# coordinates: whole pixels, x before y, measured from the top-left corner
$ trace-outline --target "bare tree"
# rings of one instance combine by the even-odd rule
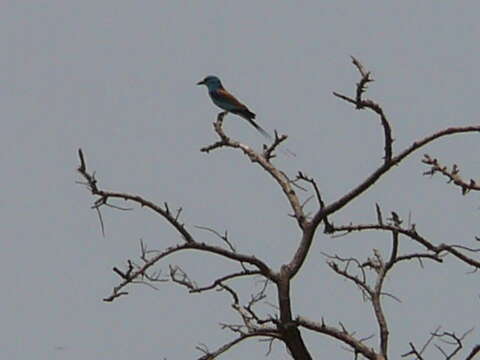
[[[96,198],[93,208],[98,211],[103,231],[103,223],[100,210],[104,205],[119,208],[110,202],[116,199],[123,199],[149,209],[161,216],[181,235],[182,241],[175,246],[153,251],[141,243],[140,262],[129,261],[126,269],[113,268],[120,279],[119,283],[104,301],[110,302],[127,293],[126,288],[133,283],[153,284],[159,281],[170,281],[185,287],[192,293],[200,293],[220,289],[230,295],[233,309],[241,320],[241,324],[222,324],[223,328],[231,331],[235,335],[231,341],[213,350],[203,346],[196,347],[202,354],[199,359],[215,359],[240,342],[250,338],[265,338],[269,346],[275,339],[283,342],[293,359],[312,359],[311,354],[303,339],[301,329],[307,329],[336,340],[351,350],[354,358],[389,359],[389,327],[382,302],[385,297],[395,297],[383,290],[385,277],[397,264],[412,260],[442,263],[445,255],[449,255],[475,270],[480,268],[480,261],[475,255],[475,249],[453,244],[436,244],[416,230],[415,225],[406,226],[398,214],[392,211],[388,217],[384,217],[380,205],[376,206],[376,222],[369,224],[334,225],[328,218],[344,208],[378,181],[385,174],[412,154],[426,145],[451,135],[475,132],[480,132],[480,126],[454,127],[441,130],[418,140],[399,152],[394,152],[391,126],[383,109],[377,102],[364,97],[368,84],[374,80],[358,60],[352,57],[353,63],[361,77],[355,88],[355,96],[351,97],[335,92],[335,96],[353,105],[356,109],[373,111],[378,116],[384,139],[383,162],[350,191],[331,203],[326,203],[323,199],[321,190],[315,179],[300,171],[295,177],[290,177],[272,162],[279,147],[288,137],[275,132],[275,137],[270,145],[264,147],[262,152],[258,152],[226,135],[222,127],[225,112],[219,114],[213,126],[220,140],[200,150],[206,153],[227,148],[236,149],[271,176],[275,185],[280,187],[301,233],[301,239],[289,262],[282,265],[278,271],[268,266],[266,261],[253,255],[241,253],[233,246],[226,233],[222,234],[211,228],[204,228],[222,240],[224,246],[218,246],[198,241],[180,219],[181,210],[172,211],[166,203],[159,205],[141,196],[122,192],[107,191],[100,187],[93,173],[88,171],[83,151],[79,150],[80,165],[78,169],[87,187]],[[325,254],[330,269],[357,287],[372,306],[378,329],[379,342],[375,347],[365,344],[371,337],[359,337],[342,324],[338,326],[329,325],[322,319],[313,320],[300,316],[294,317],[291,304],[291,283],[302,268],[316,232],[321,228],[327,234],[334,236],[366,231],[378,231],[388,234],[391,240],[391,249],[387,256],[374,249],[371,257],[364,260],[355,257],[345,258],[338,255]],[[200,257],[212,254],[218,255],[238,264],[238,270],[215,279],[209,284],[200,287],[180,266],[170,266],[169,277],[164,279],[154,272],[153,268],[169,256],[187,250],[195,250]],[[452,359],[460,354],[466,334],[458,335],[438,328],[424,345],[409,344],[403,356],[422,360],[426,347],[433,343],[445,359]],[[464,181],[456,164],[449,168],[433,157],[426,154],[422,162],[427,166],[426,175],[441,174],[456,186],[460,187],[463,193],[480,190],[474,180]],[[258,293],[252,295],[249,301],[243,305],[234,286],[235,279],[260,276],[264,284]],[[255,306],[266,297],[267,283],[273,284],[277,298],[275,314],[267,316],[260,315]],[[305,210],[305,203],[297,192],[309,186],[318,204],[314,212],[310,213]],[[419,245],[421,252],[400,253],[399,238],[404,238]],[[476,345],[464,358],[471,359],[480,351],[480,345]]]

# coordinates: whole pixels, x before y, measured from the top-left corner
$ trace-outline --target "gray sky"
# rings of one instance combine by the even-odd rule
[[[218,322],[239,322],[230,309],[230,297],[221,293],[192,296],[177,286],[162,283],[158,292],[145,287],[130,287],[131,295],[108,305],[101,301],[119,281],[111,269],[137,257],[141,238],[152,248],[162,248],[180,241],[179,236],[161,219],[139,208],[127,213],[104,209],[106,237],[102,237],[96,213],[89,208],[93,199],[76,181],[77,147],[83,147],[89,168],[96,171],[102,187],[141,194],[160,204],[167,200],[172,208],[183,207],[183,220],[202,241],[218,242],[207,233],[192,229],[197,224],[227,230],[240,251],[262,257],[275,268],[290,258],[299,234],[284,198],[269,176],[238,153],[224,149],[205,156],[198,149],[216,140],[211,125],[218,111],[210,102],[205,88],[194,85],[207,74],[217,74],[228,88],[255,111],[263,128],[289,134],[288,147],[297,153],[296,159],[282,156],[275,163],[293,176],[299,169],[316,178],[326,201],[332,201],[359,182],[382,161],[383,138],[377,117],[367,112],[359,112],[330,95],[333,90],[351,94],[358,77],[348,57],[355,54],[375,76],[367,94],[382,104],[392,123],[397,151],[424,136],[445,127],[478,123],[479,1],[367,1],[304,2],[252,1],[3,1],[0,10],[1,73],[0,102],[3,120],[0,134],[1,194],[0,206],[1,236],[0,268],[4,279],[0,308],[0,350],[4,359],[138,359],[149,358],[190,359],[200,356],[194,346],[203,342],[214,348],[233,336],[219,328]],[[425,151],[448,164],[458,162],[467,178],[480,174],[476,134],[448,138],[417,153],[332,219],[336,224],[375,222],[374,203],[379,202],[386,213],[393,210],[417,224],[417,229],[436,243],[452,242],[473,246],[473,237],[478,234],[479,201],[476,193],[465,197],[442,179],[422,177],[421,157]],[[465,274],[469,269],[451,260],[445,265],[400,266],[389,277],[386,289],[403,300],[401,304],[385,299],[392,334],[391,347],[394,357],[407,351],[409,340],[421,345],[437,325],[461,333],[478,324],[478,276]],[[293,313],[336,325],[340,322],[363,337],[376,332],[372,312],[354,287],[330,273],[320,252],[369,257],[372,248],[388,249],[389,238],[378,233],[332,239],[319,233],[301,274],[294,280]],[[185,254],[162,263],[161,269],[178,262],[203,285],[233,267],[221,260]],[[306,340],[314,357],[351,357],[339,344],[304,331]],[[227,116],[226,132],[259,149],[263,140],[242,118]],[[227,359],[262,358],[267,346],[251,340],[223,356]],[[276,342],[271,359],[288,359],[283,346]],[[240,283],[248,300],[252,284]],[[471,346],[477,333],[465,343]]]

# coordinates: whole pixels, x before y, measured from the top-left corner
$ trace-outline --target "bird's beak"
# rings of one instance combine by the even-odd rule
[[[203,80],[201,81],[200,81],[196,84],[199,85],[205,85],[205,81]]]

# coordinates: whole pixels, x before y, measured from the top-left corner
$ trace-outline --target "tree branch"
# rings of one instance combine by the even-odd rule
[[[432,158],[427,154],[425,154],[422,163],[430,166],[430,170],[424,172],[424,175],[429,175],[433,176],[437,173],[440,173],[449,179],[448,183],[453,183],[457,186],[461,188],[463,196],[472,190],[476,191],[480,191],[480,187],[472,178],[468,183],[461,178],[460,174],[460,170],[456,164],[453,165],[451,170],[448,170],[446,166],[441,165],[436,158]]]
[[[368,359],[375,360],[379,360],[381,359],[380,355],[376,353],[373,349],[369,347],[364,344],[358,339],[354,337],[344,329],[341,330],[331,326],[326,325],[323,321],[320,323],[315,322],[300,316],[298,316],[295,321],[298,325],[319,333],[321,333],[339,340],[353,349],[355,353],[360,353]]]
[[[236,278],[263,274],[259,271],[250,271],[246,270],[246,271],[239,272],[227,275],[224,276],[215,280],[212,284],[202,287],[198,287],[190,290],[191,293],[198,293],[213,289],[216,287],[221,285],[224,281],[231,280]]]
[[[209,351],[208,349],[196,346],[198,350],[205,354],[197,359],[200,360],[212,360],[216,358],[227,351],[235,345],[249,338],[258,337],[277,337],[277,334],[269,332],[268,330],[259,330],[253,333],[248,333],[242,334],[233,340],[221,346],[217,349],[213,351]]]
[[[98,183],[94,175],[87,172],[86,163],[84,157],[83,152],[80,148],[78,152],[80,160],[80,164],[78,171],[85,179],[87,182],[86,184],[92,194],[100,198],[94,203],[97,208],[101,205],[106,204],[109,199],[122,199],[127,201],[131,201],[138,204],[142,207],[146,207],[165,218],[182,236],[185,241],[190,243],[195,241],[192,236],[178,220],[177,216],[174,216],[170,211],[166,202],[163,208],[137,195],[133,195],[125,193],[105,191],[98,188]]]
[[[341,209],[368,189],[382,176],[394,166],[399,164],[403,160],[416,151],[437,139],[451,135],[474,132],[480,132],[480,126],[468,126],[464,127],[453,127],[441,130],[431,135],[417,141],[394,157],[392,159],[389,163],[385,163],[367,177],[365,180],[339,199],[328,205],[324,208],[319,210],[315,215],[310,224],[306,225],[315,227],[326,217]]]
[[[436,245],[433,244],[425,238],[418,234],[415,228],[407,229],[397,227],[393,225],[368,224],[364,225],[359,225],[337,226],[333,229],[333,232],[348,232],[346,233],[357,231],[376,230],[393,232],[397,232],[412,239],[423,246],[428,250],[434,253],[434,256],[429,256],[425,253],[418,257],[429,258],[438,262],[442,262],[442,259],[438,256],[445,252],[449,253],[460,260],[473,267],[480,269],[480,261],[471,258],[457,250],[455,245],[448,245],[444,244]],[[410,259],[415,257],[414,254],[403,257],[402,260]],[[466,249],[469,251],[477,251],[474,249]]]
[[[267,278],[275,281],[275,276],[268,266],[260,260],[255,257],[232,252],[228,250],[218,247],[196,242],[188,242],[173,247],[167,248],[164,252],[159,252],[154,256],[146,261],[143,266],[140,267],[136,270],[131,272],[129,276],[121,276],[124,280],[119,285],[115,287],[111,296],[103,300],[106,301],[112,301],[119,296],[119,292],[126,286],[144,275],[146,271],[162,259],[174,253],[186,250],[196,250],[223,256],[224,258],[240,262],[247,263],[254,266],[259,269],[259,272]]]
[[[231,260],[252,265],[268,279],[274,279],[274,275],[270,268],[262,261],[255,257],[238,253],[234,250],[230,250],[219,247],[197,242],[191,234],[186,229],[184,224],[180,223],[178,219],[180,211],[175,214],[172,213],[166,203],[163,208],[137,195],[102,190],[98,187],[98,183],[94,175],[90,174],[87,170],[85,158],[81,149],[79,149],[80,164],[78,171],[84,178],[88,187],[93,195],[100,197],[95,203],[106,204],[110,198],[118,198],[134,202],[143,207],[147,207],[163,217],[180,233],[185,241],[183,244],[168,248],[162,252],[157,252],[156,255],[149,259],[146,258],[146,254],[142,253],[144,264],[135,269],[131,268],[124,274],[117,269],[116,273],[124,280],[119,285],[114,288],[112,295],[104,299],[104,301],[112,301],[119,296],[127,294],[122,289],[127,285],[134,282],[139,278],[147,276],[147,270],[163,258],[173,253],[185,250],[193,250],[202,251],[218,255]]]
[[[384,162],[387,164],[392,160],[392,143],[393,143],[391,127],[387,119],[381,106],[372,100],[362,98],[363,93],[365,93],[368,83],[375,81],[371,77],[371,73],[364,70],[363,66],[356,58],[352,56],[352,61],[361,75],[361,80],[357,83],[356,92],[356,98],[353,99],[333,91],[334,95],[355,105],[358,110],[367,108],[379,115],[384,132],[385,143],[384,148],[385,153],[384,158]]]
[[[268,148],[262,156],[249,147],[237,141],[230,139],[225,133],[222,127],[223,119],[227,112],[223,112],[218,115],[216,122],[214,122],[214,129],[221,139],[213,144],[202,148],[201,151],[207,153],[217,148],[224,147],[242,150],[244,154],[248,156],[251,161],[260,165],[266,172],[272,176],[285,194],[294,213],[294,215],[300,228],[303,228],[306,220],[300,201],[295,191],[292,186],[291,182],[282,171],[278,170],[270,161],[274,147]],[[276,146],[286,139],[286,136],[276,137],[275,143],[271,146]]]

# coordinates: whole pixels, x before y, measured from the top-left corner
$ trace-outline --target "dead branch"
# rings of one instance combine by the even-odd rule
[[[227,259],[252,265],[263,275],[267,278],[272,279],[274,278],[273,272],[264,262],[253,256],[241,254],[235,251],[197,242],[178,219],[180,211],[174,214],[170,210],[166,202],[163,208],[137,195],[133,195],[126,193],[113,192],[100,189],[96,177],[88,172],[84,155],[81,149],[79,150],[80,165],[78,169],[79,173],[84,177],[86,183],[92,194],[99,197],[95,204],[106,204],[108,200],[117,198],[122,199],[136,203],[143,207],[147,207],[163,217],[181,234],[185,242],[176,246],[165,249],[167,250],[155,252],[155,255],[147,259],[146,251],[142,250],[142,257],[144,264],[133,269],[131,263],[127,272],[123,272],[117,269],[113,270],[119,275],[123,281],[113,289],[113,293],[108,297],[103,300],[108,301],[112,301],[116,298],[127,293],[122,288],[143,278],[154,279],[146,273],[151,267],[167,256],[185,250],[195,250],[209,253],[219,255]]]
[[[361,80],[357,83],[356,90],[356,98],[354,99],[336,92],[333,92],[334,95],[355,105],[358,110],[367,108],[373,111],[379,115],[384,132],[385,145],[384,146],[384,161],[386,165],[392,160],[392,143],[393,143],[391,127],[381,106],[372,100],[368,99],[363,99],[362,95],[366,92],[367,84],[374,81],[370,72],[366,72],[360,62],[356,58],[352,56],[352,61],[361,75]]]
[[[355,258],[343,258],[337,255],[329,255],[323,252],[321,254],[333,260],[327,262],[328,265],[334,272],[351,281],[362,291],[362,295],[367,299],[371,299],[373,293],[373,289],[368,285],[366,273],[364,268],[368,265],[366,264],[362,264]],[[353,263],[356,268],[360,272],[360,276],[352,274],[350,269]],[[337,264],[339,263],[344,264],[342,268]]]
[[[460,336],[458,336],[453,332],[444,332],[440,333],[436,332],[432,333],[432,336],[436,337],[443,343],[454,347],[449,353],[440,346],[435,344],[435,346],[442,354],[446,360],[450,360],[454,358],[454,357],[463,347],[463,341],[466,337],[473,329],[470,329]]]
[[[143,277],[146,271],[159,262],[159,261],[168,256],[175,253],[187,250],[195,250],[199,251],[223,256],[225,258],[235,261],[247,263],[254,266],[259,269],[259,272],[266,277],[273,280],[275,277],[273,273],[267,265],[255,257],[232,252],[228,250],[215,246],[208,245],[203,243],[191,242],[186,242],[186,243],[167,248],[166,250],[159,252],[146,261],[143,265],[133,272],[126,278],[121,276],[123,280],[119,285],[115,287],[111,296],[105,299],[105,301],[111,301],[117,297],[116,295],[126,286],[128,285],[138,278]]]
[[[350,333],[344,328],[340,329],[326,325],[322,320],[322,323],[315,322],[300,316],[298,316],[295,321],[299,326],[303,327],[316,332],[324,334],[330,337],[336,338],[353,349],[355,353],[360,353],[368,359],[375,360],[381,360],[380,354],[378,354],[371,348],[365,345],[361,340],[357,339]]]
[[[122,281],[104,301],[111,301],[128,293],[123,289],[130,284],[144,284],[148,282],[166,281],[160,277],[161,272],[152,272],[153,267],[168,256],[187,250],[217,255],[240,264],[242,271],[220,276],[208,285],[200,287],[179,266],[170,266],[170,280],[189,289],[189,293],[198,293],[214,289],[225,291],[231,296],[233,309],[242,320],[236,324],[221,324],[222,328],[234,332],[236,338],[212,351],[203,345],[196,348],[204,354],[199,359],[214,359],[245,339],[252,337],[259,337],[267,340],[270,346],[274,339],[281,339],[295,358],[310,359],[310,355],[300,333],[300,326],[336,339],[352,349],[356,359],[359,354],[369,359],[382,360],[388,359],[389,331],[381,301],[383,296],[396,297],[383,291],[384,281],[388,272],[399,262],[415,259],[421,262],[424,258],[442,263],[441,255],[450,254],[476,269],[480,269],[480,262],[465,254],[474,250],[456,245],[434,244],[417,233],[414,225],[403,227],[401,218],[394,212],[384,221],[380,206],[376,205],[377,224],[335,226],[326,219],[342,209],[377,182],[384,174],[416,151],[434,141],[446,136],[480,131],[480,126],[454,127],[442,130],[417,141],[394,155],[392,129],[382,106],[365,97],[368,84],[374,81],[371,75],[356,58],[352,57],[352,61],[361,77],[355,88],[355,98],[333,92],[336,97],[355,105],[356,109],[369,109],[378,116],[382,127],[384,140],[383,163],[350,191],[331,203],[326,204],[315,180],[299,172],[296,180],[292,180],[282,171],[272,164],[277,149],[287,139],[287,135],[278,135],[277,131],[271,145],[264,145],[261,154],[226,135],[222,126],[226,112],[220,113],[213,125],[219,140],[201,149],[205,153],[221,148],[238,149],[271,176],[284,193],[302,232],[301,240],[290,262],[283,264],[278,272],[273,271],[265,262],[253,256],[238,253],[228,238],[227,232],[223,235],[209,227],[197,227],[214,233],[226,244],[222,248],[197,241],[180,220],[182,208],[172,212],[166,202],[160,206],[137,195],[108,191],[99,188],[95,173],[88,172],[83,152],[79,149],[80,166],[78,170],[90,191],[96,198],[93,207],[98,212],[103,233],[104,225],[100,210],[104,205],[120,210],[130,210],[108,202],[122,199],[150,209],[165,219],[183,237],[181,243],[160,251],[149,251],[141,241],[141,257],[142,263],[138,265],[129,260],[126,270],[113,269]],[[386,231],[391,234],[391,249],[385,261],[379,251],[373,249],[373,256],[362,262],[355,258],[343,258],[329,255],[328,264],[333,271],[354,283],[372,304],[379,330],[380,341],[378,353],[363,343],[373,336],[358,339],[342,324],[337,328],[298,317],[294,320],[292,314],[290,291],[291,280],[300,270],[308,254],[317,228],[323,221],[326,233],[348,233],[359,231],[376,230]],[[456,165],[450,170],[440,165],[437,160],[426,155],[423,162],[431,167],[427,174],[440,173],[462,189],[463,193],[480,189],[472,179],[469,184],[462,180]],[[253,275],[261,275],[265,281],[261,289],[244,304],[240,303],[241,298],[229,281]],[[255,306],[266,298],[268,280],[276,285],[279,317],[261,317],[255,311]],[[312,187],[318,202],[318,210],[310,217],[304,213],[305,203],[301,202],[295,190],[297,180],[306,181]],[[431,335],[455,347],[449,352],[435,345],[447,360],[451,359],[462,349],[462,341],[468,332],[459,337],[449,332],[438,333],[438,329]],[[401,237],[407,237],[425,248],[426,252],[400,254],[399,245]],[[413,355],[420,359],[430,340],[419,352],[411,342],[411,350],[403,356]],[[480,350],[480,346],[476,346],[471,352],[467,359],[473,358]]]
[[[436,158],[432,158],[427,154],[425,154],[422,163],[430,166],[430,169],[424,172],[424,175],[428,175],[432,176],[439,173],[448,178],[448,183],[452,183],[460,188],[462,192],[462,196],[473,190],[476,191],[480,191],[480,186],[472,179],[468,182],[464,181],[460,175],[460,170],[456,164],[453,164],[450,171],[446,166],[442,166]]]
[[[201,149],[201,151],[207,153],[215,149],[223,147],[239,149],[254,163],[259,164],[267,173],[271,175],[280,187],[286,196],[293,211],[298,224],[302,228],[305,226],[306,218],[302,208],[301,203],[295,191],[292,187],[291,181],[288,178],[283,172],[279,170],[271,163],[269,158],[264,153],[262,156],[249,147],[237,141],[233,140],[226,135],[222,127],[223,119],[226,114],[225,112],[218,114],[217,120],[214,124],[214,128],[220,139],[218,142]],[[278,138],[278,144],[285,140],[287,138],[282,136]]]
[[[272,144],[268,145],[269,146],[264,145],[263,154],[264,158],[268,161],[276,157],[275,153],[274,153],[278,146],[288,138],[288,136],[286,135],[279,135],[277,131],[275,129],[274,133],[274,136]],[[292,152],[293,156],[296,156],[293,154]]]
[[[263,274],[259,271],[250,271],[246,270],[244,271],[226,275],[217,279],[211,284],[206,286],[193,288],[189,291],[192,293],[198,293],[210,290],[222,285],[225,281],[235,279],[240,277],[244,277],[258,275],[259,275]]]
[[[86,162],[82,151],[80,148],[78,152],[80,160],[80,164],[78,171],[84,178],[87,181],[87,185],[92,194],[92,195],[100,197],[95,202],[95,207],[97,208],[107,203],[109,199],[122,199],[126,201],[131,201],[141,206],[149,209],[160,215],[168,221],[182,236],[186,242],[194,242],[192,235],[187,231],[183,224],[179,222],[176,216],[171,213],[168,207],[168,204],[165,203],[163,208],[137,195],[133,195],[126,193],[114,192],[102,190],[98,188],[98,183],[94,175],[87,172]]]
[[[325,217],[334,213],[344,207],[373,185],[381,177],[394,166],[397,165],[411,154],[435,140],[446,136],[474,132],[480,132],[480,126],[469,126],[465,127],[455,127],[444,129],[424,138],[414,142],[413,144],[392,158],[388,164],[383,164],[372,173],[361,183],[352,190],[335,201],[321,209],[316,213],[309,226],[317,226]]]
[[[314,178],[308,176],[303,173],[304,172],[299,171],[297,175],[296,180],[302,180],[308,183],[313,187],[319,206],[320,209],[322,209],[326,206],[323,200],[318,186]],[[332,226],[329,222],[327,217],[325,217],[324,220],[325,228],[324,232],[326,233],[330,233]]]
[[[333,233],[339,232],[346,233],[365,231],[371,230],[388,231],[393,233],[397,232],[413,240],[424,247],[429,251],[433,253],[433,257],[426,254],[418,254],[417,258],[427,258],[439,262],[443,261],[440,256],[445,253],[449,253],[458,259],[475,268],[480,269],[480,261],[474,259],[457,250],[458,245],[447,245],[445,244],[435,245],[418,233],[414,227],[409,229],[401,228],[393,225],[368,224],[358,225],[334,226]],[[415,254],[410,254],[410,255],[402,257],[402,260],[412,259],[415,258]],[[463,247],[466,251],[476,252],[478,249],[470,249]]]
[[[224,353],[237,344],[249,338],[257,337],[278,338],[278,334],[274,332],[270,332],[269,330],[262,330],[255,331],[254,333],[242,334],[233,340],[221,346],[217,349],[213,351],[209,351],[207,347],[204,344],[202,347],[198,346],[195,348],[205,354],[197,359],[199,360],[212,360],[216,358],[220,355]]]

